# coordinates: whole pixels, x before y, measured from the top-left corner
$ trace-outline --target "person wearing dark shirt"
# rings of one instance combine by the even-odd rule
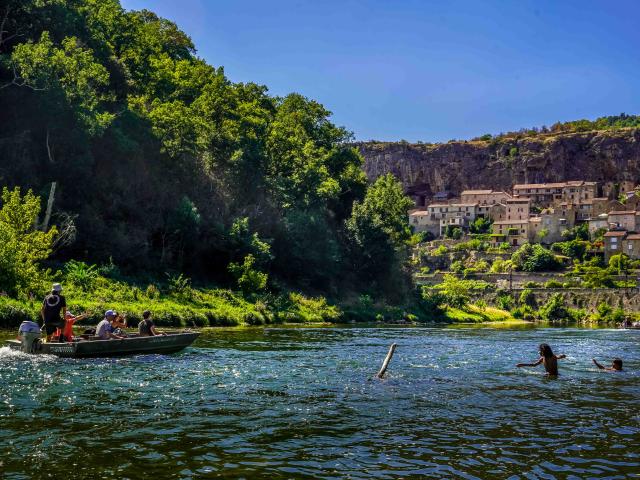
[[[138,324],[139,332],[139,336],[154,336],[163,334],[155,330],[155,325],[151,317],[151,311],[147,310],[143,312],[143,320]]]
[[[53,334],[57,328],[63,329],[65,325],[63,319],[66,314],[67,307],[65,298],[62,294],[61,296],[62,286],[58,283],[53,284],[51,293],[45,297],[41,309],[41,317],[43,321],[43,325],[47,336],[45,341],[49,342]]]

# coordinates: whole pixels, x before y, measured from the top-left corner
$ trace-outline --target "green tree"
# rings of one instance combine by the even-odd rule
[[[392,175],[386,175],[377,179],[375,183],[369,188],[362,202],[356,201],[353,206],[351,217],[345,222],[345,228],[351,251],[355,269],[360,271],[362,278],[369,278],[388,273],[390,268],[397,263],[404,253],[406,243],[411,237],[407,214],[407,210],[413,205],[411,199],[404,195],[401,185]]]
[[[37,42],[30,41],[16,46],[11,56],[11,67],[14,72],[13,85],[21,87],[27,87],[37,92],[43,91],[48,93],[51,107],[58,99],[68,104],[75,112],[80,122],[84,123],[89,133],[101,133],[115,116],[106,110],[106,106],[114,97],[101,89],[109,83],[109,75],[105,67],[96,61],[91,50],[81,46],[79,39],[75,37],[65,37],[58,48],[52,41],[49,32],[44,31]]]
[[[555,257],[553,253],[538,244],[533,244],[526,243],[519,248],[512,256],[511,260],[513,267],[517,270],[533,272],[540,271],[549,271],[561,269],[562,265]]]
[[[555,293],[550,298],[539,310],[540,317],[546,320],[552,321],[572,319],[571,313],[565,304],[565,301],[560,293]]]
[[[43,279],[43,273],[39,267],[39,263],[47,258],[51,253],[54,240],[57,234],[56,228],[52,228],[46,232],[36,229],[36,221],[40,212],[40,200],[30,190],[23,196],[19,188],[9,190],[5,187],[2,192],[2,207],[0,211],[0,289],[13,296],[26,294],[40,288],[40,283]]]
[[[470,232],[474,234],[480,234],[491,233],[493,221],[489,218],[478,217],[475,221],[470,224]]]
[[[236,277],[238,286],[245,295],[256,293],[266,288],[268,279],[268,274],[261,272],[255,268],[255,258],[252,254],[248,254],[244,259],[242,264],[236,263],[230,263],[228,267],[230,272]]]

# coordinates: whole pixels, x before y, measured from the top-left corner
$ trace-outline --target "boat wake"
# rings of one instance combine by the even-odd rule
[[[2,346],[0,349],[0,362],[6,361],[10,362],[18,360],[28,360],[33,362],[36,361],[40,362],[45,361],[51,361],[57,358],[53,355],[44,354],[36,355],[25,353],[19,350],[16,350],[6,346]]]

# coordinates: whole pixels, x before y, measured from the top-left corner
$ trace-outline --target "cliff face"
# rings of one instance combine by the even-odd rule
[[[564,134],[515,139],[510,138],[489,141],[451,142],[444,144],[364,143],[357,145],[365,160],[365,170],[370,180],[390,172],[401,180],[408,194],[412,195],[419,205],[429,201],[436,192],[447,190],[457,196],[462,190],[483,188],[510,191],[513,184],[526,183],[558,182],[568,180],[591,180],[599,182],[603,188],[602,195],[615,196],[618,183],[621,189],[630,188],[640,180],[640,129],[617,130]]]

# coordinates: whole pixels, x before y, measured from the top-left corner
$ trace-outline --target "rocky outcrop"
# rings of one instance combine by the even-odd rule
[[[619,185],[624,189],[634,185],[640,180],[640,128],[551,135],[541,135],[534,137],[496,139],[488,141],[454,141],[444,144],[379,143],[373,142],[356,144],[365,159],[365,171],[371,180],[390,171],[401,180],[407,192],[415,198],[418,204],[427,202],[439,191],[450,191],[454,196],[466,189],[490,188],[509,191],[514,183],[528,183],[557,182],[568,180],[591,180],[599,182],[605,195],[614,196]]]

